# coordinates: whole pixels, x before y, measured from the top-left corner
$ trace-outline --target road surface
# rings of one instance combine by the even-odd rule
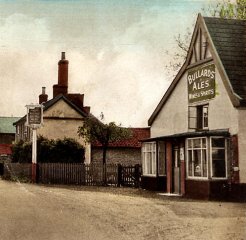
[[[144,239],[148,240],[169,239],[190,239],[239,240],[246,239],[246,204],[240,203],[229,203],[197,201],[170,198],[148,193],[146,191],[135,189],[118,188],[78,187],[77,189],[73,187],[51,187],[39,185],[17,183],[0,180],[0,239],[13,240],[66,240],[108,240],[112,239],[117,240],[133,240]]]

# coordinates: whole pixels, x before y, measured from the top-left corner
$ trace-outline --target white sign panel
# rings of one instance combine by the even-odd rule
[[[27,105],[27,118],[26,125],[32,128],[36,128],[40,127],[43,123],[43,105]]]

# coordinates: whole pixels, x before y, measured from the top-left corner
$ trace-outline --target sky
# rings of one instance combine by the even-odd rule
[[[91,107],[91,112],[97,117],[103,111],[106,121],[113,121],[126,127],[146,127],[149,118],[173,79],[174,73],[170,73],[165,67],[169,62],[177,48],[174,38],[178,34],[185,34],[187,27],[192,28],[201,9],[215,2],[208,0],[80,0],[0,0],[0,81],[1,85],[0,104],[0,116],[13,116],[22,117],[26,112],[26,105],[32,103],[38,103],[38,97],[44,85],[50,100],[52,96],[52,86],[57,83],[58,62],[61,57],[61,52],[66,52],[66,57],[69,61],[69,83],[68,92],[73,93],[84,93],[84,104]]]

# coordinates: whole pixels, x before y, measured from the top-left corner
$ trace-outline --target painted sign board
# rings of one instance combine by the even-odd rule
[[[43,122],[43,106],[41,105],[27,105],[27,126],[37,128],[35,127],[40,127]]]
[[[193,103],[197,102],[211,99],[215,97],[215,67],[214,63],[209,65],[205,65],[194,68],[189,70],[187,75],[188,95],[188,99],[189,103]]]

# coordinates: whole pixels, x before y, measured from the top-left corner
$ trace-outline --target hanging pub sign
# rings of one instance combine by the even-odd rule
[[[26,124],[27,126],[36,128],[41,126],[43,122],[43,106],[41,105],[27,105],[27,119]]]
[[[189,103],[193,103],[197,102],[211,99],[215,97],[215,67],[214,63],[209,65],[196,67],[188,71],[187,79],[188,89],[188,99]]]

